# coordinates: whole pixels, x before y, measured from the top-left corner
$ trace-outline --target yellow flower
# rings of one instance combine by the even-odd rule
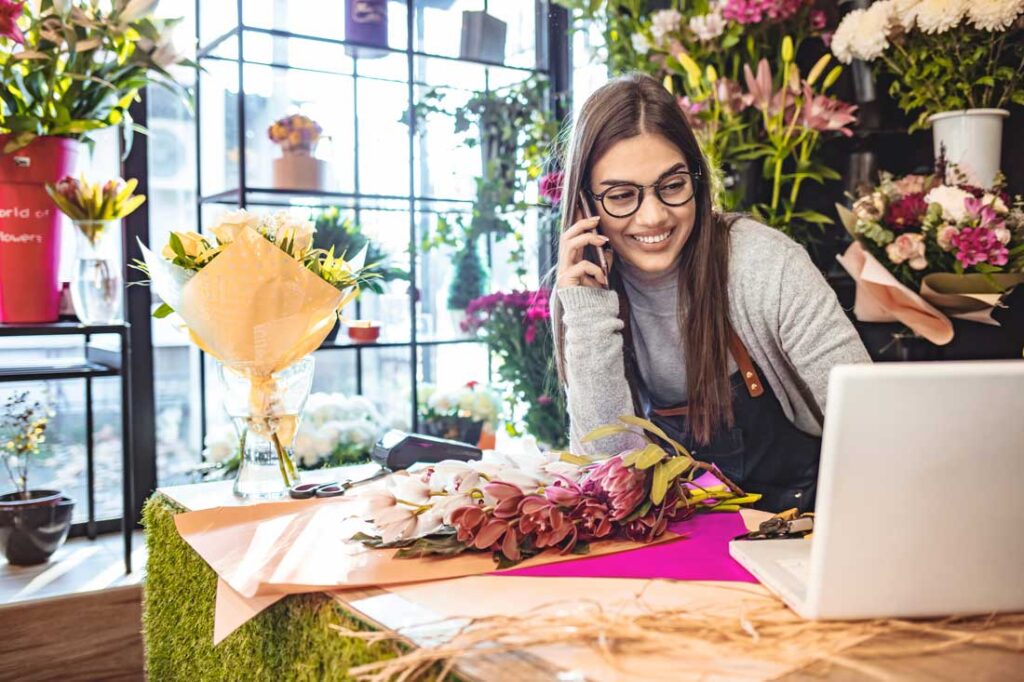
[[[288,137],[290,144],[297,145],[301,142],[302,138],[301,134],[297,131],[293,131]]]
[[[186,256],[193,259],[197,259],[206,251],[210,249],[209,243],[200,235],[194,232],[173,232],[180,240],[185,252]],[[168,243],[161,251],[161,255],[168,260],[172,260],[177,256]]]

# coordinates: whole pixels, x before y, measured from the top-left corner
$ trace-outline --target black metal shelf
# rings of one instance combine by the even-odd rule
[[[315,206],[326,206],[339,201],[361,202],[386,201],[401,202],[405,204],[400,210],[407,210],[409,199],[408,195],[388,195],[322,190],[294,190],[260,187],[246,187],[244,192],[237,187],[198,198],[201,204],[238,205],[243,197],[246,204],[274,206],[288,206],[296,204]],[[422,196],[415,196],[414,201],[418,203],[440,203],[473,205],[473,200]],[[360,206],[368,210],[390,210],[386,207]]]
[[[92,378],[117,376],[121,373],[119,369],[101,364],[87,361],[69,364],[65,366],[56,365],[13,367],[0,367],[0,382],[35,381]]]
[[[546,73],[548,69],[517,66],[483,60],[431,53],[407,48],[385,47],[366,44],[354,41],[300,33],[279,29],[264,28],[239,24],[215,39],[197,51],[197,61],[208,59],[237,62],[237,57],[211,54],[213,51],[232,38],[237,38],[239,33],[256,33],[284,39],[302,40],[343,47],[360,49],[376,53],[383,53],[429,59],[433,59],[472,64],[488,68],[499,68],[531,74]],[[263,62],[243,59],[242,63],[268,65]],[[297,68],[286,64],[272,64],[276,67],[286,69]]]
[[[420,223],[428,213],[469,210],[475,200],[418,196],[417,163],[423,162],[417,151],[417,130],[407,125],[408,145],[406,190],[401,196],[362,193],[360,183],[360,85],[365,81],[387,81],[404,84],[407,112],[415,108],[418,90],[428,78],[427,68],[465,65],[468,72],[481,71],[482,85],[469,87],[449,75],[441,85],[464,90],[503,90],[509,85],[491,86],[493,74],[500,74],[503,82],[538,74],[550,75],[553,88],[562,93],[569,91],[570,75],[567,10],[535,2],[536,32],[535,54],[529,67],[430,53],[417,48],[416,34],[424,35],[423,19],[414,0],[405,0],[405,44],[399,47],[376,47],[348,40],[247,25],[244,0],[235,0],[234,26],[210,41],[202,37],[200,1],[196,0],[197,21],[194,32],[198,49],[195,91],[196,147],[197,225],[201,232],[204,225],[204,206],[317,207],[336,205],[353,210],[358,223],[363,212],[396,211],[408,213],[409,279],[414,285],[408,288],[409,331],[407,340],[369,343],[350,342],[345,336],[321,346],[320,351],[355,350],[356,392],[362,393],[363,350],[400,348],[408,351],[411,388],[409,399],[413,431],[418,427],[417,388],[419,368],[432,360],[418,348],[483,343],[481,339],[471,336],[449,339],[424,337],[417,329],[418,300]],[[352,191],[295,191],[249,186],[247,172],[249,160],[246,98],[254,75],[244,67],[248,64],[291,70],[309,71],[352,79],[352,123],[354,130]],[[237,169],[233,187],[203,195],[203,128],[204,97],[201,83],[213,70],[204,69],[215,61],[226,66],[222,73],[237,80],[231,92],[238,93],[228,115],[234,119],[233,132],[237,156],[231,164]],[[334,64],[306,63],[289,64],[277,55],[256,55],[244,44],[261,36],[345,48],[346,57]],[[199,362],[199,394],[204,397],[199,409],[200,437],[206,436],[206,363]],[[362,68],[368,57],[385,55],[386,70]],[[556,97],[550,103],[560,117],[566,114]],[[487,243],[487,266],[491,266],[491,243]]]
[[[127,573],[131,573],[131,533],[135,526],[133,500],[133,461],[130,383],[130,325],[126,322],[98,325],[89,325],[74,321],[60,321],[52,323],[0,324],[0,337],[83,336],[84,358],[46,364],[0,367],[0,383],[83,379],[85,383],[85,416],[87,479],[87,522],[72,525],[71,536],[85,535],[92,539],[100,532],[111,532],[118,523],[123,533],[124,547],[124,564]],[[121,383],[122,419],[122,492],[123,514],[121,519],[96,520],[95,497],[92,379],[119,376]],[[119,349],[115,351],[90,345],[93,335],[116,334],[120,339]]]
[[[318,350],[349,350],[356,349],[361,350],[370,349],[404,348],[413,345],[411,341],[377,342],[361,342],[343,341],[334,343],[326,343],[320,346]],[[451,339],[417,339],[416,346],[436,346],[475,343],[484,343],[483,339],[471,337]]]
[[[61,321],[50,323],[13,324],[0,324],[0,337],[36,336],[65,335],[119,334],[127,327],[127,323],[117,323],[105,325],[85,325],[76,321]]]

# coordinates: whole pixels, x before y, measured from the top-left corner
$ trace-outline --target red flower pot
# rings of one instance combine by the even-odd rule
[[[59,313],[60,285],[58,274],[61,240],[61,214],[46,192],[44,186],[74,172],[78,151],[78,142],[69,138],[39,137],[27,146],[10,154],[0,153],[0,323],[28,323],[56,321]],[[0,134],[0,151],[7,142],[10,136]]]

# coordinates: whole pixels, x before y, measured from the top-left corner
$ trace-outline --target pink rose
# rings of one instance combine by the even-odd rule
[[[901,235],[886,247],[886,252],[891,262],[898,265],[907,262],[913,270],[922,270],[926,268],[928,263],[925,257],[925,247],[923,235],[916,233],[906,233]]]

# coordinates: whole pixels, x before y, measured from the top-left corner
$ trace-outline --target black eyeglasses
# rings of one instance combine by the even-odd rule
[[[638,211],[643,201],[645,190],[651,187],[659,200],[666,206],[677,207],[684,205],[694,198],[696,184],[700,177],[699,171],[673,171],[651,185],[640,185],[632,183],[619,183],[598,194],[585,190],[593,199],[600,202],[605,212],[612,217],[621,218],[629,217]]]

